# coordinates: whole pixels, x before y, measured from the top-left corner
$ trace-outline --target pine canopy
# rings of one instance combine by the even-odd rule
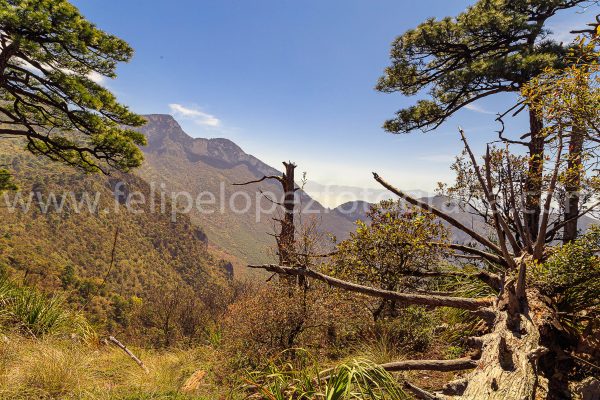
[[[125,41],[104,32],[88,21],[67,0],[0,0],[0,135],[24,138],[30,151],[92,172],[109,168],[124,170],[139,166],[143,158],[138,146],[145,144],[144,136],[130,128],[144,124],[144,119],[118,102],[114,95],[95,81],[94,77],[114,78],[117,64],[131,60],[134,51]]]
[[[549,67],[560,67],[568,46],[550,39],[548,30],[544,27],[547,20],[561,10],[592,2],[583,0],[481,0],[454,18],[447,17],[441,20],[430,19],[400,36],[393,42],[391,52],[391,66],[387,67],[376,88],[383,92],[399,92],[410,97],[424,90],[428,91],[430,99],[417,101],[416,105],[397,111],[395,118],[385,122],[384,129],[394,133],[407,132],[417,129],[429,130],[437,127],[456,111],[478,99],[497,93],[519,91],[523,84]]]

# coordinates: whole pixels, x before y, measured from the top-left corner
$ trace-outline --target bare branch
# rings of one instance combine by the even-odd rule
[[[501,278],[497,275],[481,269],[478,273],[470,273],[458,271],[435,271],[415,270],[399,271],[398,275],[405,275],[419,277],[446,277],[451,276],[469,278],[475,278],[480,280],[497,290],[501,289]]]
[[[538,237],[535,244],[533,255],[535,259],[540,259],[542,255],[543,247],[545,243],[546,234],[550,212],[550,208],[552,199],[556,185],[557,180],[560,167],[560,163],[562,152],[563,142],[562,135],[559,135],[559,141],[553,174],[551,180],[547,193],[544,205],[542,219],[539,230]]]
[[[444,220],[453,226],[467,234],[481,244],[499,254],[502,254],[501,249],[496,245],[473,230],[467,227],[454,218],[443,212],[423,202],[416,199],[394,187],[383,179],[376,173],[373,173],[375,180],[383,186],[409,203],[420,208],[430,212],[435,215]]]
[[[496,119],[501,125],[500,129],[497,131],[500,141],[505,143],[516,144],[527,146],[527,142],[519,141],[507,138],[503,136],[505,129],[505,124],[503,118],[510,112],[519,106],[519,108],[513,115],[513,117],[517,115],[522,110],[527,106],[522,104],[524,103],[522,101],[517,103],[512,107],[503,113],[498,115]]]
[[[148,374],[150,371],[142,361],[130,351],[127,347],[114,337],[113,336],[109,336],[108,341],[114,344],[121,349],[134,361]]]
[[[333,252],[323,254],[319,254],[299,253],[295,253],[295,255],[300,257],[317,258],[328,258],[334,256],[339,253],[337,251],[333,251]]]
[[[280,181],[278,182],[283,182],[283,181],[282,177],[278,176],[264,176],[261,178],[256,180],[250,181],[243,183],[234,183],[231,185],[236,186],[242,186],[254,183],[259,183],[265,180],[270,179],[274,179]]]
[[[404,381],[404,387],[414,395],[417,399],[424,400],[443,400],[448,397],[441,395],[428,392],[422,389],[407,381]]]
[[[489,159],[489,147],[487,148],[485,161],[486,165],[486,180],[482,175],[475,157],[467,141],[463,130],[459,126],[459,130],[464,146],[468,153],[480,184],[487,200],[492,211],[498,239],[500,243],[500,247],[505,258],[511,267],[514,267],[511,256],[506,247],[504,235],[507,237],[514,252],[518,252],[520,250],[506,222],[502,216],[498,211],[495,198],[492,193]]]
[[[274,200],[260,189],[259,190],[259,191],[263,197],[272,203],[276,205],[283,206],[283,204]]]
[[[550,238],[563,227],[569,222],[572,221],[580,219],[581,217],[587,214],[595,209],[600,206],[600,201],[595,203],[580,213],[576,216],[561,222],[557,224],[545,234],[546,240]]]
[[[506,157],[507,172],[510,180],[510,204],[512,208],[513,212],[513,218],[515,222],[518,231],[522,237],[524,241],[528,251],[531,253],[533,250],[533,244],[530,233],[527,229],[524,229],[519,212],[517,211],[516,200],[516,195],[514,190],[514,186],[512,168],[512,163],[510,158],[510,154],[508,151],[509,148],[507,144],[506,149],[507,156]]]
[[[504,266],[508,266],[507,262],[501,257],[484,251],[483,250],[464,245],[456,244],[442,244],[452,249],[479,256],[493,263],[498,264]]]

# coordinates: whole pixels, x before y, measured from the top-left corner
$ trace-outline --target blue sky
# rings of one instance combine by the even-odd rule
[[[233,140],[247,152],[279,169],[282,160],[293,160],[313,180],[324,183],[377,188],[370,171],[376,171],[402,188],[431,191],[437,181],[452,179],[448,166],[461,148],[456,127],[462,125],[476,147],[495,138],[494,114],[512,101],[509,95],[477,102],[471,110],[463,110],[435,132],[394,135],[384,132],[380,125],[397,110],[411,104],[414,100],[400,95],[379,93],[372,88],[387,64],[390,45],[395,37],[429,17],[456,15],[472,2],[460,0],[301,0],[176,0],[166,1],[116,0],[78,0],[73,2],[91,20],[101,28],[128,41],[136,50],[133,61],[118,68],[118,79],[102,81],[138,113],[172,113],[190,135],[197,137],[223,137]],[[571,12],[555,17],[551,25],[559,38],[569,39],[568,30],[590,21],[598,9],[583,14]],[[524,124],[516,119],[509,127],[518,132]]]

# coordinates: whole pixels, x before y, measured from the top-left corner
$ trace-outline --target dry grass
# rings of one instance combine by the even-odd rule
[[[0,399],[84,399],[99,400],[124,399],[216,399],[225,397],[225,393],[218,393],[218,385],[214,384],[210,364],[214,361],[215,355],[211,349],[201,348],[190,350],[171,350],[167,352],[144,351],[133,349],[147,365],[150,371],[148,375],[120,350],[112,347],[101,345],[89,345],[53,338],[38,340],[12,336],[6,337],[0,343]],[[187,379],[196,371],[201,369],[207,371],[205,384],[200,383],[194,393],[182,393],[181,388]]]
[[[20,400],[51,399],[72,400],[78,399],[93,400],[209,400],[242,398],[247,392],[236,390],[235,395],[232,390],[240,388],[241,378],[249,379],[248,371],[227,369],[225,361],[227,356],[210,347],[199,347],[187,350],[170,349],[161,351],[130,348],[146,364],[150,372],[147,374],[125,354],[119,349],[109,345],[91,344],[53,337],[37,339],[16,335],[0,336],[0,399]],[[392,346],[384,340],[355,351],[377,362],[383,362],[406,358],[406,354],[391,350]],[[405,373],[400,375],[426,388],[438,388],[454,374],[448,373]],[[314,373],[314,368],[299,369],[290,383],[307,382],[303,374]],[[339,360],[322,364],[322,368],[333,367],[345,364]],[[263,383],[271,389],[273,376],[269,375]],[[432,358],[440,358],[441,354],[426,354]],[[183,391],[186,384],[191,391]]]

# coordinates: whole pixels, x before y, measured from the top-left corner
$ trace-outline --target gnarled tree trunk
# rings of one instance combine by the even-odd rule
[[[466,385],[463,392],[456,393],[454,398],[474,400],[487,399],[560,399],[567,398],[556,382],[550,383],[549,377],[544,376],[547,371],[540,371],[542,364],[549,370],[555,370],[556,354],[550,348],[554,347],[556,319],[552,309],[537,290],[527,290],[524,311],[514,314],[511,309],[514,298],[514,289],[509,282],[498,302],[497,315],[492,332],[480,338],[482,342],[481,355],[476,367],[466,378]],[[549,393],[552,386],[554,393]]]

